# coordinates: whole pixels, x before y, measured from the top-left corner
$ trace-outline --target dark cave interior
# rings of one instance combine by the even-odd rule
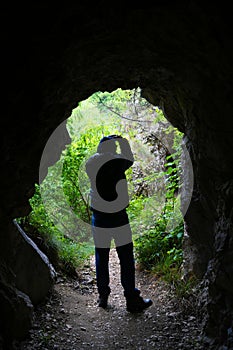
[[[33,195],[34,183],[38,182],[38,173],[40,158],[44,147],[53,130],[70,115],[71,110],[81,101],[97,91],[112,91],[118,88],[131,89],[140,86],[144,97],[152,104],[161,106],[167,119],[185,134],[186,145],[191,156],[194,172],[194,188],[192,200],[184,219],[192,259],[188,268],[202,280],[207,289],[205,296],[208,313],[203,321],[203,334],[213,340],[214,349],[224,345],[232,350],[233,282],[233,241],[232,220],[233,184],[232,173],[233,149],[232,97],[232,65],[233,53],[230,11],[224,3],[210,3],[198,1],[155,1],[149,5],[132,5],[119,2],[110,5],[105,1],[97,1],[92,5],[76,2],[69,4],[19,4],[15,7],[5,4],[2,11],[3,61],[3,76],[2,87],[6,93],[2,123],[2,178],[0,256],[0,298],[2,338],[23,338],[29,329],[33,305],[43,299],[49,289],[50,277],[45,269],[44,287],[39,296],[34,296],[30,283],[41,284],[40,280],[32,275],[31,266],[27,264],[27,257],[34,259],[11,221],[16,217],[27,215],[30,209],[28,199]],[[54,163],[61,152],[58,148]]]

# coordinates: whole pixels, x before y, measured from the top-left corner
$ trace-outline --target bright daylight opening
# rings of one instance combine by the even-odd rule
[[[169,279],[171,275],[180,278],[183,258],[182,253],[182,241],[184,232],[183,217],[181,209],[182,171],[181,162],[183,134],[170,124],[159,107],[151,105],[147,100],[141,97],[141,88],[130,90],[118,89],[112,92],[96,92],[86,100],[79,103],[67,120],[66,126],[71,138],[71,142],[62,153],[59,161],[48,169],[48,174],[40,186],[36,184],[35,193],[30,202],[32,209],[29,217],[17,219],[28,234],[44,249],[54,265],[66,271],[71,272],[87,263],[90,256],[95,252],[91,233],[90,185],[85,169],[85,164],[88,158],[95,153],[100,140],[104,136],[112,134],[122,135],[129,141],[135,160],[134,164],[127,172],[127,179],[130,197],[130,203],[127,210],[133,235],[136,263],[144,268]]]

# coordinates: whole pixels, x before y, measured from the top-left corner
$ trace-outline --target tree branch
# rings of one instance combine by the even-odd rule
[[[99,100],[101,104],[113,113],[119,116],[120,118],[125,119],[127,120],[136,122],[141,123],[149,122],[151,123],[154,121],[152,120],[146,120],[148,121],[141,120],[130,118],[127,117],[122,115],[116,111],[112,108],[105,104],[99,96]]]

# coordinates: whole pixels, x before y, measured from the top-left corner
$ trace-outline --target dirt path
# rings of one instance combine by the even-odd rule
[[[95,284],[95,275],[94,258],[91,259],[91,267],[82,272],[81,281],[66,280],[62,277],[58,278],[54,291],[45,305],[41,306],[36,312],[34,326],[30,333],[30,338],[20,344],[18,350],[30,350],[41,349],[45,350],[56,349],[62,350],[103,349],[135,349],[139,350],[150,349],[164,350],[195,349],[201,349],[197,339],[200,334],[200,326],[193,306],[181,305],[161,281],[157,281],[155,277],[147,276],[140,271],[136,272],[137,287],[141,290],[143,297],[150,297],[153,301],[153,305],[141,314],[131,314],[126,311],[122,288],[119,277],[119,265],[115,249],[112,249],[110,254],[111,292],[109,300],[110,307],[105,310],[98,307],[96,301],[98,296]]]

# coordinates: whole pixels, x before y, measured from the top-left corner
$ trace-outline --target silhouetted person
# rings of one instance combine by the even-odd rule
[[[91,183],[91,199],[92,221],[92,228],[95,247],[96,273],[97,285],[99,296],[98,302],[100,307],[106,308],[109,295],[111,291],[109,285],[109,254],[112,237],[114,239],[121,269],[121,283],[123,287],[126,300],[127,310],[131,312],[139,312],[152,305],[151,299],[143,299],[140,295],[140,291],[135,286],[135,267],[132,238],[132,234],[126,210],[129,203],[128,191],[125,172],[134,163],[134,158],[128,142],[126,139],[116,135],[110,135],[101,139],[97,149],[97,153],[90,157],[86,164],[86,170]],[[116,141],[120,147],[120,154],[116,153],[117,147]]]

